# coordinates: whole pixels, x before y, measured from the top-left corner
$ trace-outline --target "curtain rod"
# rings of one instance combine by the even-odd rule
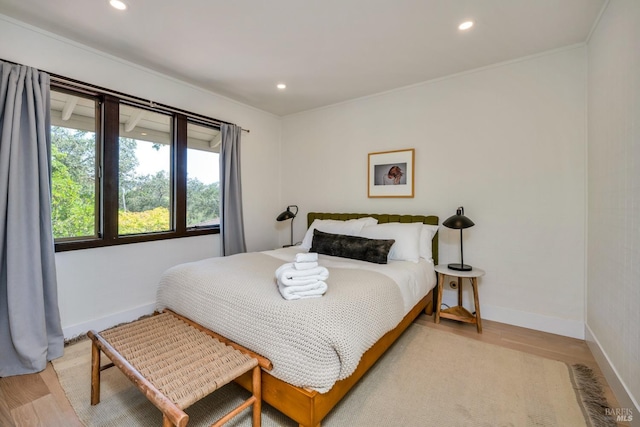
[[[128,95],[71,79],[52,73],[48,73],[50,76],[50,80],[63,86],[73,89],[82,89],[88,94],[100,93],[115,96],[121,99],[140,104],[145,104],[152,108],[185,115],[187,117],[205,124],[213,124],[219,126],[223,124],[234,124],[232,123],[210,118],[205,116],[153,102],[153,101]],[[241,128],[242,131],[250,133],[250,130]]]

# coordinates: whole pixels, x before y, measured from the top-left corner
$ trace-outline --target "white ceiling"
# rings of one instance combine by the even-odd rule
[[[129,8],[123,12],[113,9],[106,0],[0,0],[0,13],[266,111],[279,115],[285,115],[389,90],[549,50],[584,42],[606,0],[262,0],[125,0]],[[456,28],[463,20],[473,20],[477,24],[464,34]],[[282,92],[275,87],[282,81],[289,86]]]

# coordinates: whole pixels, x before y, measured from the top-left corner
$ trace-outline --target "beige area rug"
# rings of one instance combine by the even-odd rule
[[[372,369],[323,421],[322,427],[363,426],[512,426],[516,427],[535,426],[615,426],[615,422],[597,416],[603,415],[606,402],[598,394],[600,388],[589,372],[578,373],[566,364],[470,339],[413,323],[403,335]],[[116,367],[102,372],[101,404],[90,407],[90,341],[86,340],[66,348],[64,357],[53,362],[61,384],[78,416],[86,426],[161,426],[161,415],[124,376]],[[190,416],[189,427],[209,425],[249,395],[235,384],[230,384],[185,410]],[[263,407],[263,426],[298,426],[266,403]],[[249,409],[227,424],[231,426],[251,426]],[[599,419],[593,419],[583,403],[585,399],[597,405],[591,410]],[[587,391],[587,398],[580,396]]]

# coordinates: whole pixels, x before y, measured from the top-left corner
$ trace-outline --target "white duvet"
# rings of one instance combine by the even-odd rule
[[[418,263],[406,262],[393,262],[383,265],[320,255],[319,264],[329,268],[328,291],[322,297],[291,301],[284,300],[278,291],[274,271],[285,262],[292,262],[300,248],[293,247],[268,252],[240,254],[227,257],[212,258],[176,266],[164,273],[157,293],[157,309],[169,308],[230,339],[270,359],[273,364],[272,375],[293,385],[327,392],[337,380],[347,378],[356,368],[363,353],[383,335],[397,325],[404,316],[435,284],[435,275],[432,263],[424,260]]]

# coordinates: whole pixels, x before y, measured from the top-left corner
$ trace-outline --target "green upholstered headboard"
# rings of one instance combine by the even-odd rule
[[[433,225],[439,225],[439,219],[437,216],[411,215],[387,214],[373,214],[351,213],[329,213],[311,212],[307,214],[308,227],[312,224],[315,219],[323,219],[344,220],[355,219],[365,217],[372,217],[378,219],[378,223],[398,222],[403,223],[411,223],[418,222]],[[438,234],[437,232],[432,241],[432,252],[434,264],[438,265]]]

